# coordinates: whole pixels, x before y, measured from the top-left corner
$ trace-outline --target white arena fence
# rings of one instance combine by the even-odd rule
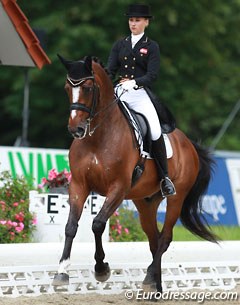
[[[37,296],[42,294],[65,293],[87,293],[112,294],[121,293],[129,289],[136,292],[140,287],[145,276],[147,267],[151,261],[151,256],[147,242],[111,243],[104,243],[106,258],[111,268],[111,275],[108,281],[101,283],[94,279],[94,243],[74,243],[71,260],[72,264],[69,268],[70,282],[68,286],[52,287],[52,280],[58,268],[58,261],[63,249],[63,244],[57,243],[15,244],[0,245],[0,297]],[[221,242],[219,246],[208,242],[173,242],[168,251],[164,254],[162,267],[163,275],[163,291],[185,291],[191,289],[204,289],[213,290],[218,289],[231,290],[240,284],[240,242],[232,242]]]

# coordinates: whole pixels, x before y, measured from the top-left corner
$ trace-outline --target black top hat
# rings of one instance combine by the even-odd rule
[[[150,7],[148,5],[140,4],[131,4],[133,5],[129,5],[128,10],[125,15],[130,18],[131,17],[141,17],[150,18],[154,17],[150,14]]]

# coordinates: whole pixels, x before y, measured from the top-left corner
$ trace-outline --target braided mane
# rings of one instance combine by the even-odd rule
[[[109,76],[110,74],[108,70],[106,66],[105,68],[105,66],[101,60],[97,57],[96,56],[92,56],[92,60],[96,63],[98,63],[105,71]]]

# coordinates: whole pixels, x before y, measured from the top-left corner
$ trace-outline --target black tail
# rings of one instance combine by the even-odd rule
[[[211,157],[209,152],[195,143],[193,144],[198,154],[200,162],[200,167],[197,179],[195,183],[190,191],[183,204],[182,210],[180,215],[180,219],[183,225],[190,231],[194,234],[206,240],[213,242],[217,242],[217,236],[210,232],[208,224],[205,218],[201,213],[202,207],[202,196],[206,191],[211,178],[212,173],[213,169],[214,161]]]

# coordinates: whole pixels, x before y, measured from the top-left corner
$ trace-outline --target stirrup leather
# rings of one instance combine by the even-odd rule
[[[163,197],[167,197],[169,196],[176,195],[176,191],[175,187],[173,183],[170,179],[169,177],[164,177],[160,182],[160,189]],[[166,185],[166,189],[165,186],[162,184],[165,183],[169,185]]]

